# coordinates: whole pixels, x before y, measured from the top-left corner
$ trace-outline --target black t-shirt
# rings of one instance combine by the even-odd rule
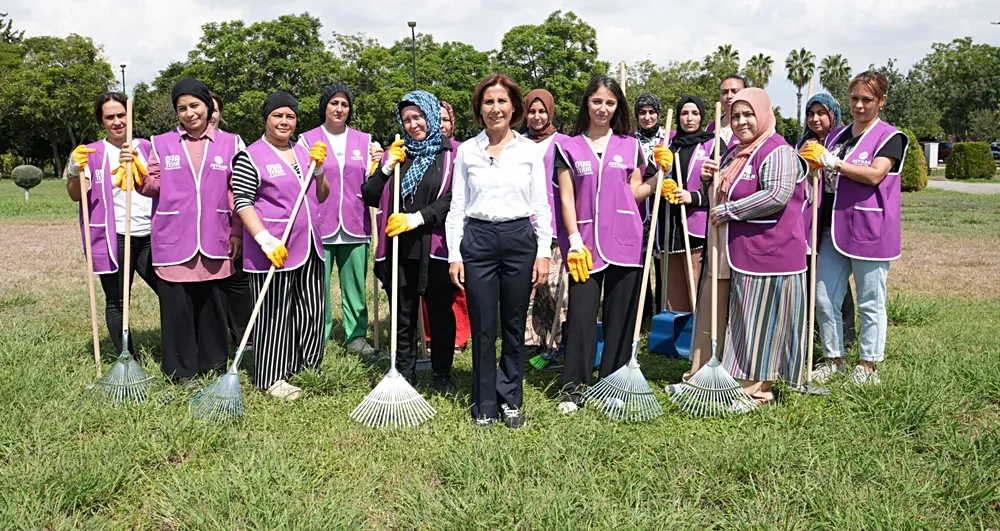
[[[878,151],[873,158],[883,157],[893,159],[893,164],[889,173],[898,173],[903,159],[905,146],[902,134],[894,134]],[[849,150],[855,146],[860,140],[862,135],[850,137],[849,131],[840,137],[831,152],[841,159],[845,158]],[[826,228],[832,226],[834,201],[835,194],[824,189],[821,213],[822,226]]]

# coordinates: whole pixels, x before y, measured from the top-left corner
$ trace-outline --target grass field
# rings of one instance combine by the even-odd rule
[[[184,404],[190,395],[159,382],[158,400],[119,409],[92,402],[83,390],[93,379],[86,288],[74,210],[58,181],[44,181],[28,203],[9,180],[0,181],[0,238],[6,255],[0,265],[0,529],[462,529],[785,529],[1000,529],[1000,291],[1000,197],[927,191],[904,197],[904,256],[891,270],[887,358],[880,387],[856,388],[835,380],[830,398],[785,394],[782,404],[741,418],[702,421],[681,415],[660,392],[667,414],[645,425],[617,425],[588,409],[568,419],[555,412],[556,373],[530,371],[525,399],[528,428],[473,431],[467,408],[471,369],[468,353],[458,357],[455,371],[462,394],[454,400],[427,394],[439,415],[418,429],[401,432],[372,431],[351,423],[348,414],[386,370],[386,363],[370,367],[330,345],[321,372],[298,376],[305,395],[293,404],[278,403],[251,389],[246,377],[247,417],[235,425],[210,425],[190,420]],[[151,373],[158,374],[158,312],[151,292],[140,283],[134,290],[134,329]],[[642,355],[643,370],[658,390],[681,375],[683,362]],[[102,322],[105,364],[114,356]]]

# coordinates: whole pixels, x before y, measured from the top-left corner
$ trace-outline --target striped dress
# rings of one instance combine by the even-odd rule
[[[806,274],[780,275],[750,275],[731,270],[729,315],[722,364],[737,379],[762,382],[782,380],[794,385],[800,385],[806,347]],[[719,205],[719,218],[731,221],[754,219],[779,211],[789,202],[801,170],[792,147],[779,147],[762,165],[758,175],[759,191],[745,198]]]

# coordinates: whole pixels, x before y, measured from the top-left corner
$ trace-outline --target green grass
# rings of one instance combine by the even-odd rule
[[[238,424],[217,426],[190,420],[184,405],[191,392],[173,389],[161,380],[154,399],[141,406],[116,408],[93,402],[83,388],[93,380],[86,292],[77,267],[68,267],[57,294],[44,286],[0,284],[0,529],[694,529],[999,529],[1000,525],[1000,361],[1000,300],[928,299],[896,291],[889,299],[890,328],[881,386],[859,389],[834,380],[830,398],[784,393],[782,404],[749,416],[725,420],[698,420],[681,415],[659,390],[683,372],[683,363],[644,355],[640,360],[667,413],[644,425],[616,425],[590,409],[568,418],[557,414],[552,395],[557,382],[555,372],[529,372],[525,403],[530,425],[522,431],[471,429],[467,395],[446,399],[427,393],[439,415],[415,431],[372,432],[349,421],[348,414],[386,370],[386,364],[366,365],[331,344],[321,373],[307,372],[296,378],[305,395],[293,404],[278,403],[253,390],[244,376],[248,416]],[[994,234],[1000,229],[1000,199],[924,191],[904,196],[904,231],[967,230],[962,221],[941,221],[959,215],[984,221],[971,233]],[[57,183],[44,182],[22,214],[9,213],[6,183],[0,182],[0,220],[18,216],[20,223],[72,222],[73,212]],[[158,334],[155,303],[148,289],[137,287],[135,325],[147,368],[155,375]],[[464,394],[472,385],[469,356],[463,353],[456,361],[457,384]],[[101,323],[106,364],[113,356]]]

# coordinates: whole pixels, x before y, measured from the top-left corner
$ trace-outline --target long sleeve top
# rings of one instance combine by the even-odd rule
[[[537,241],[537,258],[551,258],[552,224],[552,213],[549,205],[546,179],[550,178],[547,174],[541,153],[534,142],[519,134],[509,142],[497,158],[492,157],[485,151],[490,141],[485,131],[460,145],[456,158],[452,186],[452,204],[445,223],[450,262],[463,262],[460,247],[467,218],[489,221],[508,221],[530,217]]]

